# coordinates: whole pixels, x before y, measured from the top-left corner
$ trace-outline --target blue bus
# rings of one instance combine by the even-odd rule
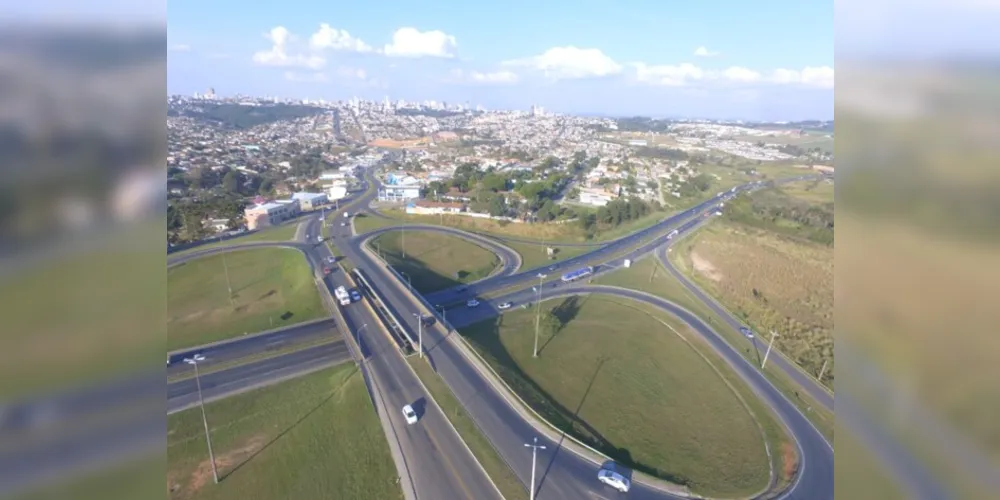
[[[564,274],[561,278],[563,282],[568,282],[576,280],[587,276],[593,274],[594,267],[588,266],[568,273]]]

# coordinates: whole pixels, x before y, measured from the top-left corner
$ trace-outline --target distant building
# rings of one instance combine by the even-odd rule
[[[329,203],[328,195],[324,193],[317,193],[299,192],[292,195],[292,199],[298,201],[302,210],[310,211]]]
[[[585,189],[580,189],[579,201],[584,204],[588,204],[594,206],[604,206],[614,199],[613,195],[602,190],[583,188]]]
[[[419,199],[421,186],[417,184],[411,184],[407,185],[387,185],[378,190],[378,199],[381,201],[404,201],[414,199]]]
[[[248,230],[253,230],[277,224],[298,214],[299,210],[299,206],[297,202],[288,202],[284,203],[274,202],[269,202],[244,209],[244,216]]]
[[[464,209],[464,204],[451,202],[438,202],[430,200],[417,200],[406,205],[406,214],[430,214],[453,213],[461,213]]]
[[[647,140],[646,140],[632,139],[634,140],[629,140],[629,145],[634,146],[647,146],[648,144]]]
[[[229,219],[209,219],[203,221],[204,227],[209,228],[213,230],[218,233],[228,230]]]
[[[337,200],[346,197],[347,193],[347,188],[346,184],[340,183],[336,183],[331,185],[325,186],[327,194],[329,200]]]

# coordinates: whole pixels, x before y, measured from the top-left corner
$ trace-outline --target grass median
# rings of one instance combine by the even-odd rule
[[[576,296],[548,301],[541,307],[545,317],[538,341],[538,358],[532,358],[535,311],[519,310],[459,330],[524,401],[556,426],[626,466],[686,487],[699,494],[714,496],[739,496],[757,493],[768,485],[770,467],[758,419],[776,449],[783,449],[779,429],[766,411],[747,411],[724,364],[713,361],[686,339],[697,338],[683,324],[668,315],[597,296]],[[768,427],[779,434],[767,433]]]
[[[299,222],[294,220],[277,226],[268,227],[243,236],[197,246],[192,248],[176,252],[170,253],[169,257],[175,257],[207,249],[217,248],[237,245],[245,243],[260,242],[281,242],[290,241],[294,239]]]
[[[302,253],[294,249],[266,248],[240,250],[200,258],[172,267],[168,271],[167,313],[167,350],[194,346],[319,318],[326,315],[316,288],[313,275]]]
[[[457,237],[424,231],[408,231],[404,236],[403,231],[390,231],[382,234],[370,241],[369,246],[398,271],[408,276],[414,289],[424,294],[448,288],[461,283],[468,283],[487,277],[502,265],[500,257],[487,249]]]
[[[170,415],[167,422],[167,486],[171,499],[260,499],[281,498],[314,499],[340,498],[382,500],[402,497],[395,469],[384,434],[372,406],[362,377],[356,366],[348,365],[323,370],[289,381],[207,404],[206,408],[220,480],[219,484],[213,484],[211,465],[208,459],[200,410],[196,408]]]
[[[505,461],[499,455],[443,381],[424,360],[412,356],[407,359],[442,411],[456,429],[462,439],[467,445],[505,498],[510,499],[522,498],[527,492],[526,487],[519,481]]]

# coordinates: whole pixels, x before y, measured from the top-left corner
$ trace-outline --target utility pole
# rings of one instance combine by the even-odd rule
[[[232,290],[228,269],[226,258],[226,254],[224,251],[222,254],[222,258],[227,285],[229,299],[231,303],[231,305],[235,310],[235,303]]]
[[[534,345],[533,357],[537,357],[538,353],[538,336],[539,332],[540,310],[541,297],[542,285],[542,280],[547,276],[540,273],[538,274],[539,280],[539,284],[537,292],[536,309],[536,315]]]
[[[829,360],[825,360],[822,366],[821,370],[819,374],[818,379],[822,385],[822,378],[825,373],[826,368]]]
[[[530,496],[530,500],[534,500],[535,496],[535,474],[537,455],[537,449],[546,449],[546,446],[537,444],[537,437],[534,437],[533,444],[525,443],[525,447],[529,447],[532,448],[532,468]]]
[[[422,317],[420,313],[410,313],[417,318],[418,326],[418,348],[419,358],[423,359],[422,338],[422,325],[423,321]]]
[[[766,350],[765,355],[763,361],[761,365],[761,369],[763,370],[765,366],[770,352],[773,345],[774,338],[778,335],[772,330],[771,333],[772,336],[770,341],[768,345],[768,349]]]
[[[200,405],[202,414],[206,440],[213,474],[214,482],[217,484],[219,480],[210,438],[209,428],[206,415],[200,381],[200,376],[198,368],[198,363],[206,359],[203,355],[198,354],[190,358],[185,358],[183,362],[193,365],[195,370],[197,387]]]
[[[402,258],[405,259],[405,224],[401,224],[402,232],[402,242],[401,246],[402,248]]]

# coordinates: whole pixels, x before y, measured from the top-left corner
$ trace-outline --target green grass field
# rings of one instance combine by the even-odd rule
[[[204,437],[201,413],[197,407],[167,417],[167,487],[171,499],[236,499],[240,500],[285,498],[306,499],[366,499],[377,500],[402,498],[395,469],[383,432],[368,396],[362,376],[354,365],[345,365],[319,371],[296,379],[208,404],[206,408],[220,483],[214,485]]]
[[[779,189],[786,194],[807,202],[821,204],[834,202],[834,181],[825,179],[816,181],[798,181],[782,185]]]
[[[468,414],[445,383],[434,371],[430,364],[417,357],[409,356],[408,361],[423,383],[428,389],[436,402],[480,463],[505,498],[510,499],[522,498],[527,492],[526,487],[522,484]]]
[[[501,262],[497,255],[484,248],[456,237],[422,231],[392,231],[380,235],[369,243],[370,248],[380,253],[383,258],[398,271],[409,276],[413,287],[422,294],[447,288],[460,283],[468,283],[486,277],[499,267]]]
[[[545,302],[542,308],[560,318],[561,327],[551,334],[546,331],[539,338],[539,358],[532,358],[534,311],[515,311],[498,318],[467,327],[461,332],[516,392],[549,421],[624,464],[688,487],[701,495],[736,496],[754,493],[767,485],[770,472],[759,425],[713,367],[729,370],[718,363],[709,364],[700,352],[684,340],[694,338],[684,325],[665,315],[607,298],[579,296]]]
[[[601,284],[643,291],[672,301],[694,313],[721,335],[732,345],[738,347],[745,358],[758,365],[760,361],[740,333],[731,328],[705,304],[692,294],[677,280],[672,276],[651,256],[634,263],[630,268],[621,269],[599,278],[594,282]],[[788,378],[773,368],[774,364],[769,364],[765,374],[771,382],[802,410],[825,436],[832,442],[835,424],[833,412],[825,411],[807,395],[798,393],[798,386]],[[684,245],[685,239],[678,243]],[[671,254],[677,252],[676,246]]]
[[[240,250],[199,258],[168,269],[167,326],[168,350],[204,344],[241,335],[289,325],[325,316],[326,312],[322,306],[312,273],[303,255],[298,250],[275,248]],[[225,273],[227,267],[234,298],[230,302]]]

